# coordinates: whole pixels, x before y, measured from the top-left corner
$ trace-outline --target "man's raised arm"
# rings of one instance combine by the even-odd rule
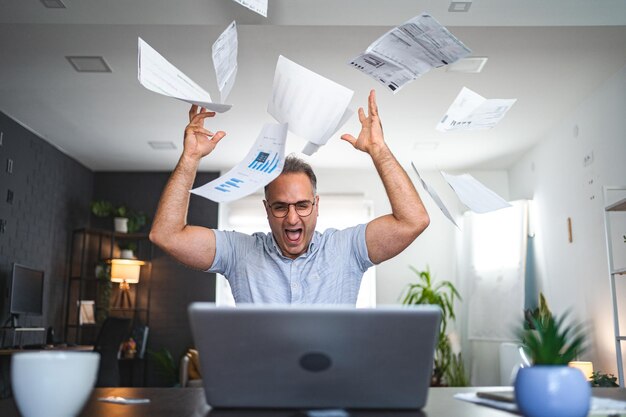
[[[207,112],[203,107],[198,112],[198,106],[193,105],[189,112],[189,123],[185,129],[184,144],[184,150],[175,169],[170,177],[162,194],[150,233],[150,240],[179,261],[193,268],[205,270],[212,265],[215,254],[215,234],[211,229],[204,227],[187,225],[186,220],[190,197],[189,191],[192,187],[200,160],[213,151],[218,142],[225,136],[225,132],[221,131],[214,133],[204,128],[204,119],[215,116],[215,112]]]
[[[382,181],[391,205],[392,213],[374,219],[366,227],[366,240],[368,252],[371,261],[376,264],[396,256],[412,243],[426,228],[430,222],[428,214],[413,184],[390,150],[385,143],[374,91],[371,90],[368,100],[368,116],[361,107],[358,113],[362,128],[357,138],[347,134],[342,135],[342,139],[350,143],[357,149],[369,154]]]

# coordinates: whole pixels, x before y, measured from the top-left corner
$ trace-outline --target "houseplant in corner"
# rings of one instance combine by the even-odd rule
[[[450,366],[454,354],[447,333],[447,325],[450,320],[455,320],[454,304],[455,298],[462,299],[454,286],[450,281],[441,281],[434,284],[428,267],[425,271],[420,271],[410,265],[410,269],[418,275],[419,280],[417,283],[409,284],[402,297],[402,304],[408,305],[429,304],[438,305],[442,311],[442,318],[438,340],[435,355],[435,360],[431,385],[434,386],[442,386],[444,378]],[[461,359],[457,356],[456,361]]]
[[[589,411],[591,395],[591,387],[580,370],[566,365],[585,350],[585,341],[584,326],[572,323],[566,323],[567,313],[560,317],[551,315],[543,320],[531,317],[533,330],[524,325],[518,334],[526,352],[532,358],[533,366],[519,369],[515,383],[515,392],[516,402],[521,413],[527,417],[585,417]]]

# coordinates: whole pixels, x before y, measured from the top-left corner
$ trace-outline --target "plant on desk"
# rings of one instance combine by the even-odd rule
[[[421,271],[411,266],[409,267],[418,277],[418,283],[409,284],[403,295],[402,304],[410,305],[430,304],[440,306],[442,313],[442,318],[438,340],[436,348],[433,374],[431,382],[431,386],[441,386],[455,384],[455,386],[463,386],[468,385],[460,353],[454,353],[447,332],[447,326],[448,322],[455,319],[454,304],[455,298],[461,299],[460,295],[453,284],[445,280],[434,284],[428,267],[425,271]]]
[[[617,382],[617,378],[612,374],[607,374],[597,371],[596,371],[591,374],[591,378],[590,383],[592,387],[619,387],[619,384]]]
[[[523,325],[517,334],[527,354],[532,358],[533,366],[519,369],[515,383],[515,395],[517,404],[522,414],[527,417],[583,417],[587,415],[590,406],[591,388],[583,373],[578,369],[566,366],[586,349],[584,326],[573,323],[566,323],[567,313],[560,317],[549,315],[542,319],[530,317],[532,328]]]

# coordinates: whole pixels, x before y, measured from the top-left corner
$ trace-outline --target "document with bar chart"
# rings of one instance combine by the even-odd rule
[[[195,194],[219,203],[233,201],[253,193],[273,180],[282,172],[284,162],[285,146],[288,128],[287,124],[277,124],[267,123],[263,128],[247,155],[238,165],[217,179],[190,191]]]

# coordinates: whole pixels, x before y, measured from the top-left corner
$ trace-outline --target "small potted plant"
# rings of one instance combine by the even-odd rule
[[[526,318],[531,321],[533,329],[523,325],[518,334],[526,353],[532,358],[533,366],[519,369],[515,383],[515,397],[520,412],[527,417],[585,417],[589,411],[591,395],[591,387],[581,371],[567,365],[586,349],[583,325],[566,323],[567,313],[559,318],[552,315],[539,319],[534,317]]]
[[[127,233],[134,233],[140,230],[147,222],[147,216],[142,212],[138,212],[128,209],[126,205],[121,204],[117,205],[105,200],[96,200],[91,203],[91,212],[98,217],[114,217],[114,229],[116,232]]]
[[[598,371],[592,372],[590,383],[592,387],[619,387],[619,384],[617,382],[617,378],[612,374],[606,374]]]

